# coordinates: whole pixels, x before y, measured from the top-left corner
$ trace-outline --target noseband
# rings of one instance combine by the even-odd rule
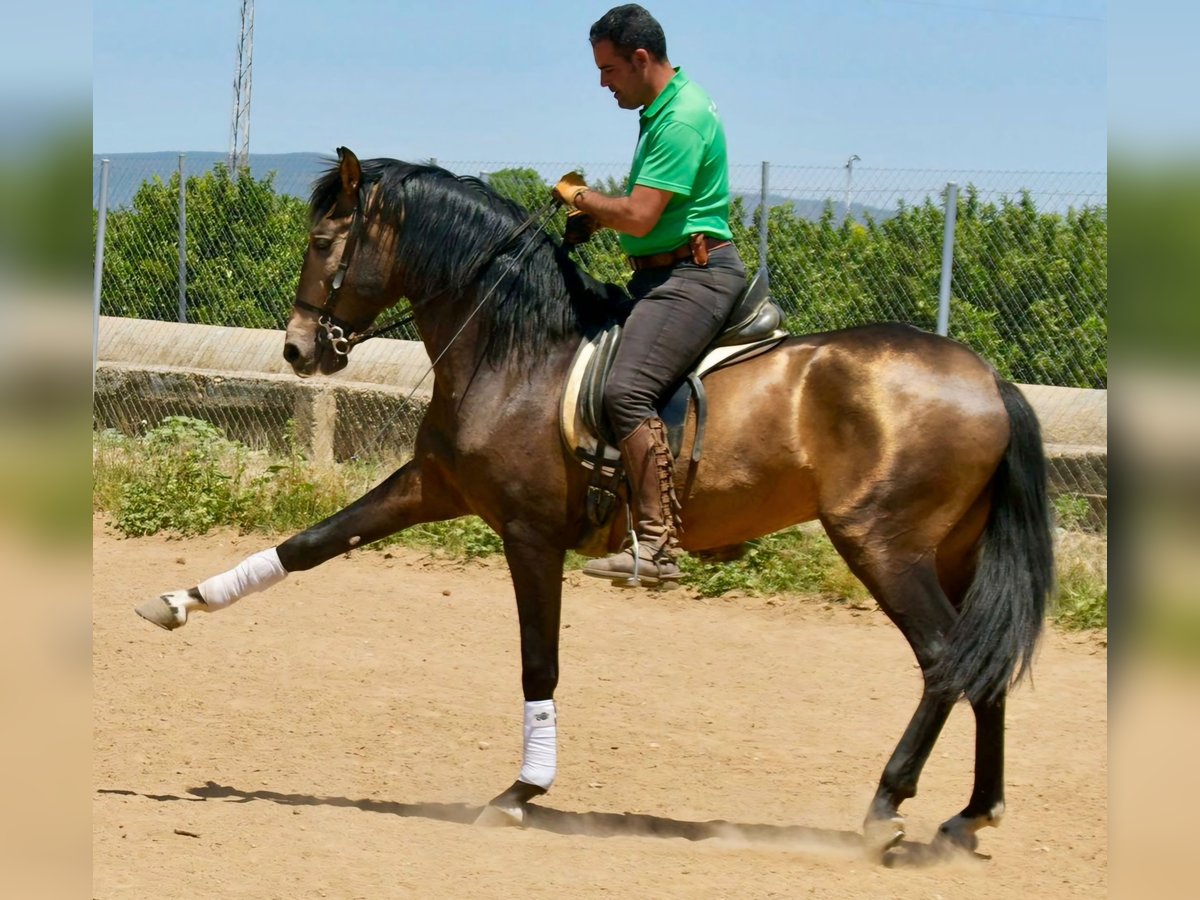
[[[351,347],[362,339],[354,330],[352,325],[334,314],[337,296],[354,253],[362,229],[361,196],[353,211],[350,232],[344,245],[338,267],[323,306],[318,307],[300,298],[295,299],[293,306],[317,314],[319,330],[317,336],[318,345],[330,347],[337,356],[347,356]]]

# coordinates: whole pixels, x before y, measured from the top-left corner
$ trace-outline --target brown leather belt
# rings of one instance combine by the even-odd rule
[[[696,234],[690,237],[689,241],[672,250],[649,255],[628,257],[629,264],[634,271],[646,269],[667,267],[684,260],[693,259],[700,265],[706,265],[711,251],[731,245],[731,240],[714,238],[706,235]]]

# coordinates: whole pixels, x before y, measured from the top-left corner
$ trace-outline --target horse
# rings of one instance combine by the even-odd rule
[[[1053,542],[1039,421],[1021,392],[963,344],[894,322],[786,338],[773,349],[706,375],[707,431],[700,461],[681,453],[675,475],[684,550],[719,554],[800,522],[819,520],[836,550],[910,644],[924,678],[918,705],[883,771],[863,822],[864,847],[881,861],[906,835],[900,804],[916,794],[918,778],[953,707],[964,696],[975,716],[974,787],[965,807],[940,825],[934,844],[951,852],[975,852],[980,828],[998,825],[1004,810],[1003,756],[1006,695],[1029,669],[1053,588]],[[583,337],[619,314],[623,292],[589,277],[545,229],[530,229],[526,211],[479,181],[430,165],[358,157],[341,147],[336,162],[314,182],[310,201],[311,227],[282,354],[299,377],[338,372],[384,310],[406,298],[435,373],[431,400],[416,433],[411,460],[349,506],[274,547],[271,573],[243,564],[221,603],[411,526],[473,514],[499,534],[518,609],[525,718],[523,767],[516,781],[490,801],[481,820],[522,822],[528,802],[545,793],[557,773],[554,696],[559,677],[559,632],[565,554],[575,548],[598,555],[621,545],[623,516],[598,529],[584,511],[588,474],[561,438],[559,419],[564,378]],[[209,609],[218,591],[193,588],[141,613],[166,628],[181,625],[189,609]]]

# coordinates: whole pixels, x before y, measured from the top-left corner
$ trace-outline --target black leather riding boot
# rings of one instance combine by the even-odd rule
[[[676,559],[679,553],[676,511],[678,504],[674,493],[673,464],[663,422],[656,417],[645,421],[619,444],[631,490],[630,501],[636,514],[636,543],[608,558],[591,562],[583,570],[585,574],[611,579],[620,586],[655,585],[679,580],[681,574]]]

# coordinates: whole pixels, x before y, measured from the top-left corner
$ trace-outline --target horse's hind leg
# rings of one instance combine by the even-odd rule
[[[938,844],[974,851],[978,844],[976,832],[982,828],[999,825],[1005,809],[1003,784],[1005,697],[1001,696],[995,700],[971,702],[976,721],[975,774],[974,788],[967,806],[957,815],[948,820],[940,826],[937,838]]]
[[[921,697],[917,708],[885,767],[864,824],[864,837],[869,850],[881,853],[904,836],[903,819],[899,812],[900,803],[916,795],[920,775],[954,705],[954,701],[932,690],[927,675],[953,622],[954,610],[929,576],[912,574],[915,584],[902,590],[893,589],[876,595],[885,611],[896,623],[911,645],[921,667],[924,680]],[[896,596],[903,596],[903,605],[895,603]]]
[[[930,670],[943,651],[947,635],[958,616],[957,608],[974,573],[973,554],[965,550],[943,555],[941,580],[932,563],[920,562],[897,575],[871,574],[877,569],[894,567],[866,566],[859,575],[908,640],[921,667],[924,681],[920,703],[884,770],[864,824],[864,838],[868,852],[879,855],[900,841],[905,831],[899,805],[916,794],[920,774],[957,699],[931,687]],[[940,826],[936,842],[940,848],[974,850],[978,844],[975,834],[981,828],[998,824],[1004,812],[1003,771],[1005,701],[1003,694],[995,700],[972,702],[976,723],[974,790],[966,808]],[[945,555],[954,555],[953,572],[948,573]]]
[[[967,805],[961,812],[940,826],[937,840],[940,845],[974,851],[978,844],[976,832],[984,827],[999,825],[1004,812],[1004,779],[1005,705],[1007,690],[1003,690],[992,700],[971,700],[976,725],[974,771],[974,787]],[[961,609],[978,568],[977,549],[986,507],[978,503],[973,516],[966,517],[939,548],[939,579],[955,609]]]
[[[957,614],[939,584],[934,564],[929,558],[909,562],[890,556],[873,558],[827,522],[831,539],[855,573],[866,585],[890,619],[898,626],[912,647],[925,679],[919,705],[885,767],[864,823],[864,842],[869,854],[880,856],[904,837],[904,822],[899,810],[901,802],[916,795],[920,774],[954,705],[954,700],[931,690],[928,673],[937,659]]]
[[[353,548],[370,543],[417,523],[456,517],[467,512],[456,494],[444,481],[436,464],[422,466],[417,457],[349,506],[273,548],[256,553],[233,568],[186,590],[170,591],[135,607],[137,614],[170,631],[185,624],[189,613],[197,611],[211,612],[229,605],[248,594],[262,590],[282,580],[292,572],[310,569]]]

